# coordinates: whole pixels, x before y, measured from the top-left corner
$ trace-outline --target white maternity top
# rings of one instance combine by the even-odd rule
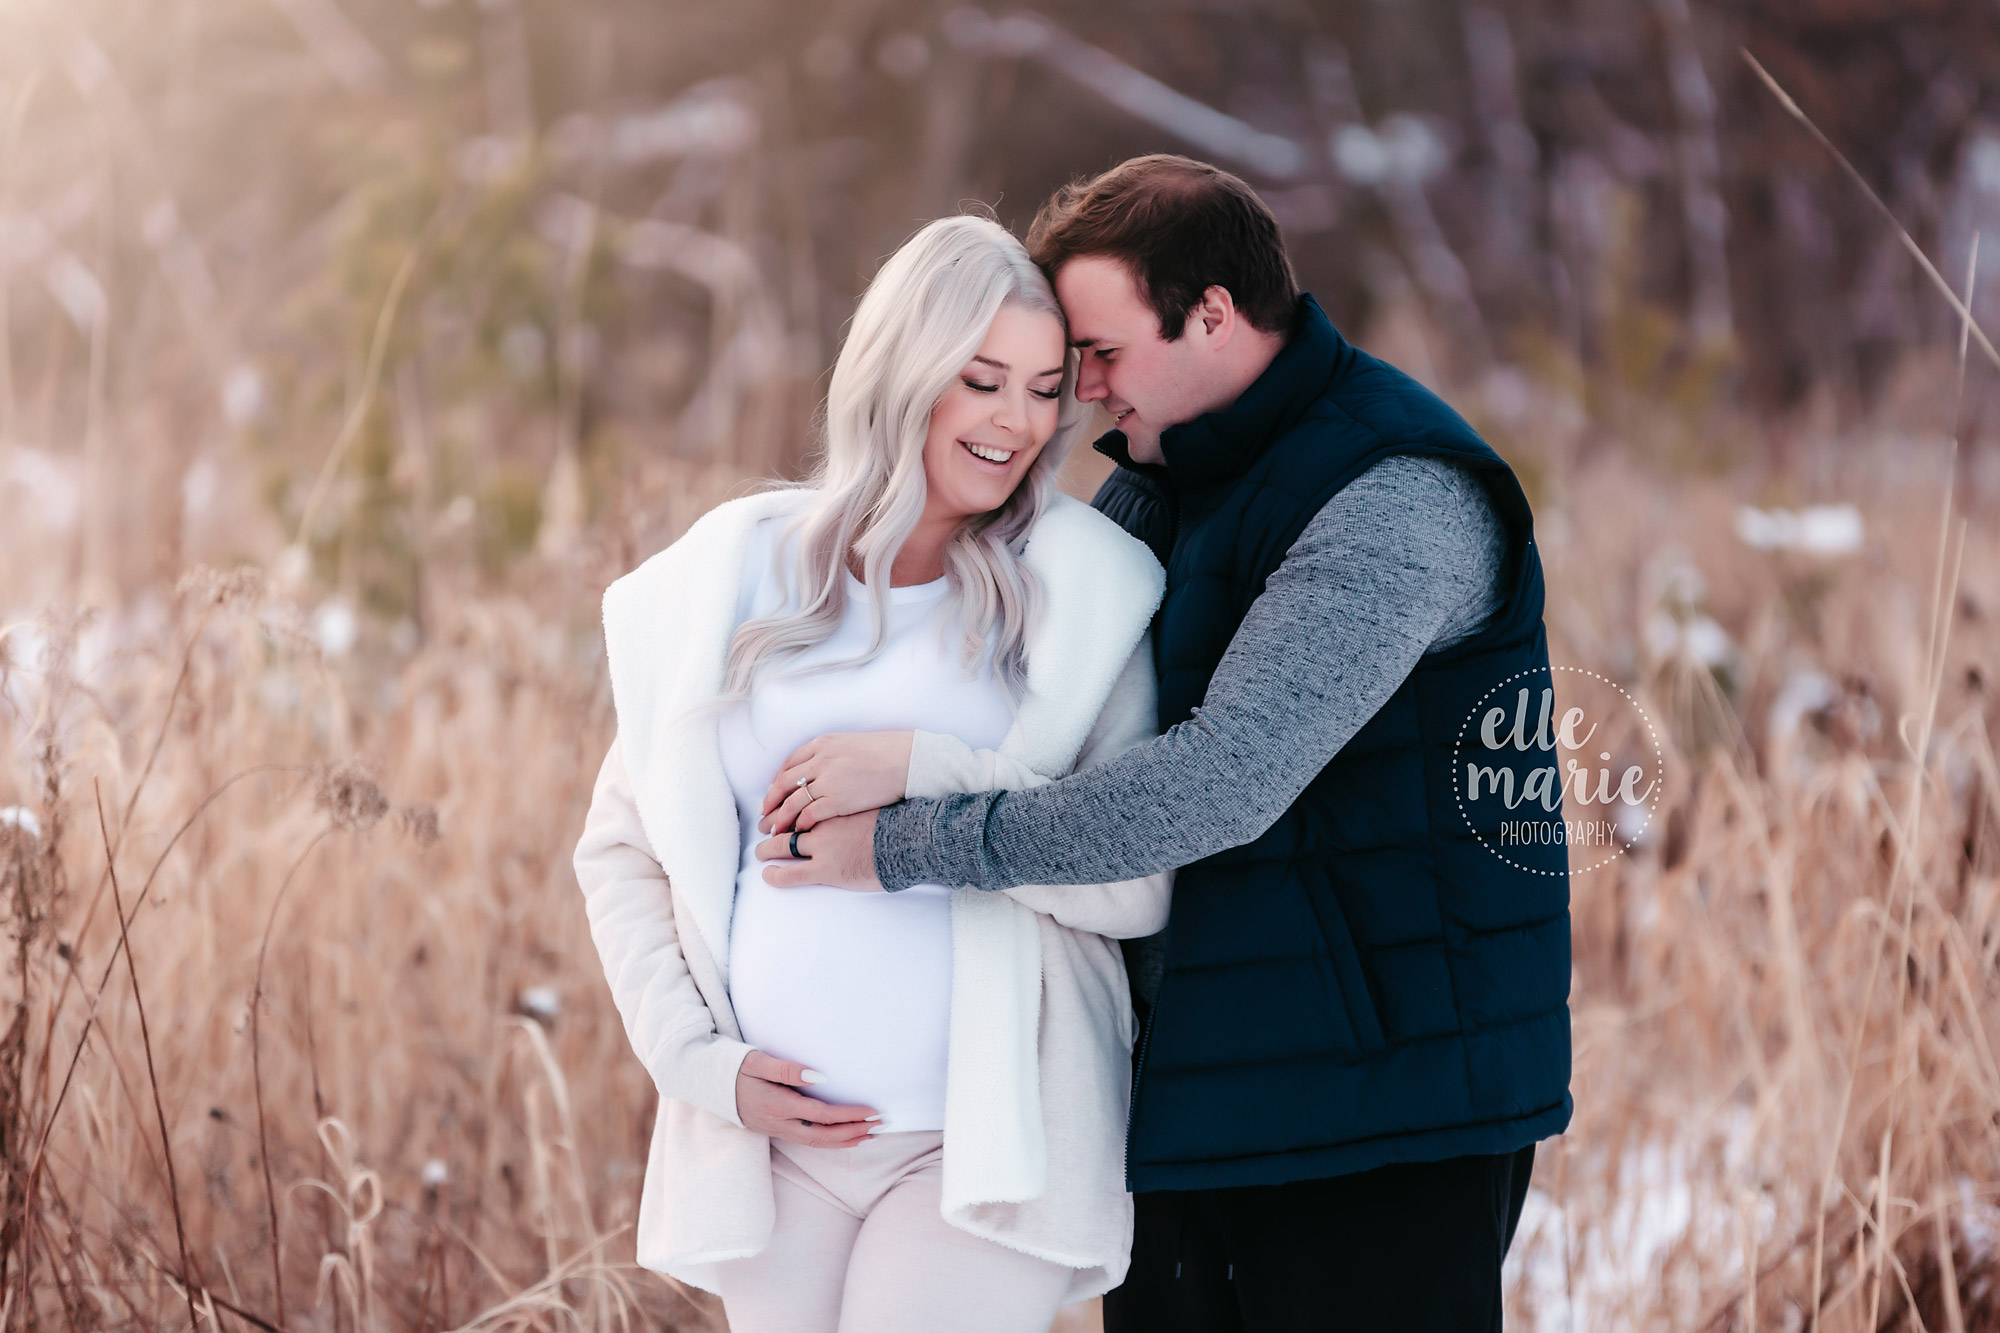
[[[737,806],[743,849],[728,945],[729,997],[745,1041],[776,1058],[799,1062],[827,1080],[802,1090],[826,1103],[867,1105],[882,1113],[889,1132],[943,1129],[951,986],[950,889],[922,884],[892,895],[818,886],[782,889],[766,885],[754,849],[765,837],[756,827],[764,794],[787,757],[801,744],[824,733],[919,729],[955,735],[974,748],[998,748],[1012,722],[1004,687],[991,673],[989,654],[968,674],[947,580],[889,589],[889,636],[881,653],[864,664],[764,680],[719,720],[719,751]],[[786,520],[773,518],[759,523],[746,558],[738,624],[791,601],[771,555]],[[845,614],[837,630],[796,662],[799,667],[854,658],[866,649],[873,631],[869,591],[849,573]]]

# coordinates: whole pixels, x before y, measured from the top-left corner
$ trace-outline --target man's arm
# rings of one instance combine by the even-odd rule
[[[1113,883],[1068,885],[1017,885],[1001,890],[1016,901],[1070,928],[1121,940],[1147,937],[1164,928],[1171,900],[1171,870]],[[919,732],[913,738],[906,791],[909,796],[946,796],[964,792],[1032,789],[1053,781],[1027,765],[990,750],[975,750],[954,735]],[[1100,764],[1158,735],[1153,656],[1149,632],[1132,654],[1084,743],[1076,765],[1078,771]]]
[[[999,889],[1022,885],[1114,882],[1184,865],[1259,837],[1401,684],[1425,652],[1471,633],[1498,603],[1493,588],[1505,550],[1504,533],[1481,484],[1467,469],[1444,461],[1396,455],[1377,464],[1336,495],[1305,528],[1240,626],[1195,714],[1152,742],[1098,766],[1033,790],[964,794],[891,806],[877,816],[873,842],[877,877],[891,891],[922,882]]]

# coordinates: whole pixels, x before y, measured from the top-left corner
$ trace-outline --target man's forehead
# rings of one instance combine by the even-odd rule
[[[1148,309],[1140,296],[1137,285],[1126,266],[1112,257],[1091,255],[1074,258],[1058,272],[1055,285],[1069,323],[1072,346],[1085,347],[1107,341],[1121,341],[1132,336],[1128,326],[1145,319]]]

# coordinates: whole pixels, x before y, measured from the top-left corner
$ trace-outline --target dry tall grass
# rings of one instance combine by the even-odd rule
[[[395,678],[396,704],[362,717],[313,644],[256,576],[199,574],[184,582],[160,633],[118,643],[117,619],[43,624],[32,672],[15,667],[9,784],[26,779],[39,834],[6,833],[15,1015],[6,1050],[9,1299],[21,1319],[93,1327],[176,1321],[184,1275],[197,1303],[262,1327],[423,1328],[541,1321],[557,1306],[600,1328],[634,1315],[699,1324],[688,1304],[623,1263],[649,1114],[646,1085],[600,992],[567,861],[607,724],[603,692],[525,607],[496,599],[460,606]],[[132,971],[116,961],[118,901],[130,916]],[[94,816],[99,792],[109,813],[110,860]],[[153,1097],[169,1129],[164,1152]]]
[[[254,570],[191,572],[171,595],[7,626],[0,805],[21,807],[4,828],[11,1020],[4,1049],[6,1326],[162,1326],[190,1318],[263,1328],[716,1326],[714,1307],[632,1267],[630,1232],[652,1096],[607,1001],[567,863],[611,719],[594,632],[595,592],[665,532],[526,571],[515,590],[443,594],[427,641],[386,664],[324,655],[299,593]],[[1945,509],[1949,470],[1873,444],[1814,477],[1763,480],[1868,497],[1866,545],[1832,557],[1749,549],[1731,528],[1748,483],[1657,476],[1620,448],[1540,461],[1551,627],[1558,659],[1620,674],[1668,727],[1670,792],[1660,833],[1620,865],[1575,880],[1577,1124],[1544,1152],[1511,1281],[1516,1314],[1548,1328],[1974,1329],[1999,1325],[2000,853],[1992,722],[2000,547]],[[664,479],[683,521],[735,484],[720,471]],[[28,570],[39,552],[0,541],[0,570]]]
[[[1621,866],[1573,882],[1577,1121],[1541,1158],[1513,1297],[1546,1327],[1956,1329],[2000,1327],[2000,1291],[1995,1288],[2000,1079],[1993,1052],[2000,890],[1991,672],[2000,547],[1946,505],[1948,470],[1886,447],[1848,462],[1840,489],[1871,496],[1868,544],[1838,560],[1746,550],[1731,529],[1733,503],[1721,487],[1687,484],[1665,493],[1616,459],[1586,470],[1573,498],[1578,521],[1565,540],[1547,539],[1557,659],[1600,665],[1632,651],[1633,621],[1665,605],[1683,629],[1664,654],[1632,664],[1649,710],[1669,724],[1668,813],[1660,832]],[[1687,627],[1708,620],[1730,627],[1729,640],[1708,642]]]

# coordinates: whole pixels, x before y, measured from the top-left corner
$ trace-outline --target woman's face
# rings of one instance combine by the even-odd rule
[[[1008,500],[1056,429],[1065,350],[1064,328],[1054,316],[1007,303],[997,313],[980,348],[933,409],[923,455],[927,485],[926,518],[959,519],[997,509]]]

